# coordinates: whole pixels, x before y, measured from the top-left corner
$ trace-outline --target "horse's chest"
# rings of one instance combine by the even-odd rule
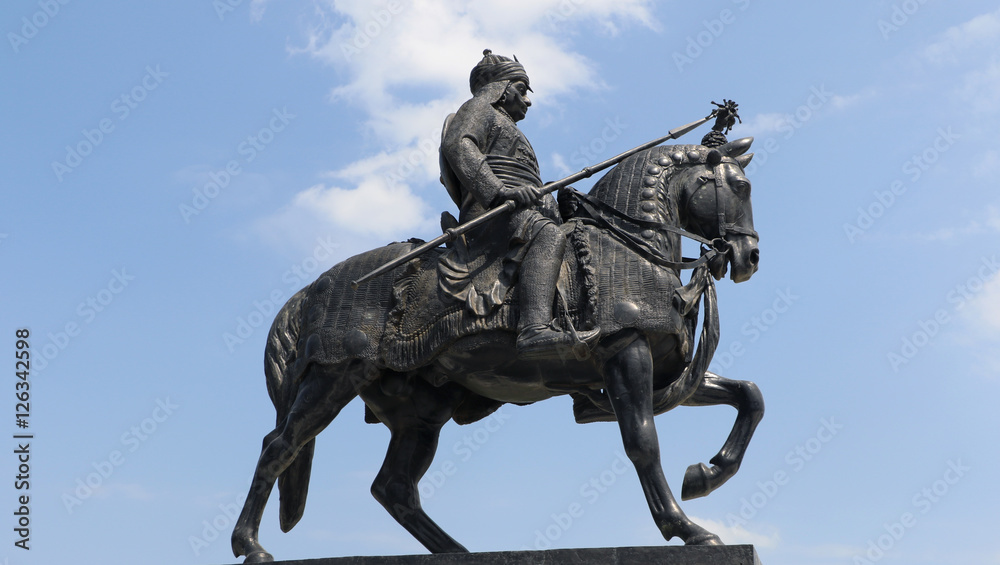
[[[683,331],[682,319],[673,307],[674,291],[681,286],[680,279],[674,271],[653,264],[611,235],[601,230],[586,230],[586,236],[575,232],[571,237],[586,239],[587,259],[581,260],[578,256],[575,281],[575,294],[580,297],[580,309],[602,330],[602,334],[609,335],[623,329],[632,328],[641,330],[645,333],[674,335]]]

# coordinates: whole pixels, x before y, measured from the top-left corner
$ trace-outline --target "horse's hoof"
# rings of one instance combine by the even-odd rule
[[[265,551],[259,551],[248,554],[244,562],[245,564],[252,563],[263,563],[274,562],[273,556],[269,553]]]
[[[706,531],[692,536],[685,540],[685,545],[711,545],[718,546],[725,545],[718,536]]]
[[[711,474],[711,469],[703,463],[688,466],[685,474],[682,487],[682,500],[688,500],[705,496],[711,492],[709,484],[709,477]]]

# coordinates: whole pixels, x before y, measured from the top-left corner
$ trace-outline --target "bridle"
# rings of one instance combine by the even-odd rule
[[[747,235],[759,240],[759,235],[755,230],[742,227],[727,221],[720,205],[721,190],[730,190],[725,180],[724,164],[719,156],[719,161],[712,163],[713,159],[710,155],[705,163],[713,167],[712,172],[703,176],[698,180],[704,180],[688,200],[687,207],[690,216],[690,201],[697,192],[705,187],[709,181],[714,181],[716,212],[718,220],[719,236],[712,240],[679,227],[635,218],[600,200],[575,190],[566,191],[577,203],[575,216],[604,229],[649,261],[660,266],[681,270],[696,268],[720,255],[725,255],[731,252],[731,245],[725,238],[727,234]],[[697,259],[684,258],[680,261],[671,260],[644,241],[606,219],[610,216],[617,218],[640,228],[663,231],[685,237],[702,244],[701,255]]]
[[[688,200],[687,205],[688,216],[691,216],[690,204],[695,194],[702,189],[712,180],[715,192],[715,202],[718,232],[718,237],[710,240],[682,230],[671,229],[667,231],[681,231],[683,235],[700,242],[707,247],[721,253],[728,253],[732,247],[726,239],[727,234],[732,234],[748,236],[759,241],[759,234],[755,230],[743,227],[731,222],[727,222],[725,213],[721,208],[721,195],[723,190],[732,190],[726,182],[724,166],[726,163],[720,156],[715,164],[710,153],[706,163],[712,166],[712,172],[698,178],[702,182]]]

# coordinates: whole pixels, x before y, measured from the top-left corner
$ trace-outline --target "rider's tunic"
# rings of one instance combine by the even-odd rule
[[[530,143],[511,118],[490,104],[488,96],[478,96],[464,103],[448,124],[442,140],[442,176],[450,175],[459,188],[460,222],[465,222],[502,203],[499,194],[504,187],[542,186],[537,159]],[[467,303],[471,310],[480,315],[486,314],[502,301],[532,240],[547,223],[561,223],[555,198],[546,194],[539,204],[519,209],[508,215],[490,222],[466,235],[467,250],[455,248],[440,261],[441,291]],[[482,256],[495,257],[503,256],[505,264],[499,279],[489,288],[472,289],[469,264]]]

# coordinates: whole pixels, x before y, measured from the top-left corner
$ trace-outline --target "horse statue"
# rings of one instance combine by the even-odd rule
[[[683,479],[682,500],[708,495],[735,474],[764,409],[761,393],[752,382],[728,379],[706,371],[719,338],[715,283],[729,271],[733,282],[747,281],[759,266],[758,236],[753,226],[749,182],[744,173],[752,137],[710,146],[690,144],[651,147],[626,158],[601,178],[587,195],[564,189],[559,200],[568,242],[556,306],[567,327],[600,328],[600,339],[592,345],[557,351],[549,358],[523,360],[515,354],[517,300],[507,295],[493,312],[483,317],[469,315],[467,305],[442,301],[437,292],[437,261],[447,250],[438,248],[354,289],[351,281],[422,243],[418,241],[391,244],[345,260],[293,296],[277,314],[267,338],[265,365],[267,388],[276,410],[276,427],[266,435],[247,498],[231,538],[234,556],[246,556],[246,563],[274,560],[257,540],[263,511],[276,481],[280,491],[280,527],[287,533],[303,515],[316,436],[358,395],[366,405],[366,422],[386,424],[392,434],[385,459],[370,490],[395,520],[432,553],[468,552],[423,512],[417,485],[434,458],[441,428],[451,419],[462,425],[479,420],[506,403],[524,405],[566,394],[572,395],[577,422],[618,421],[627,458],[634,464],[654,521],[666,541],[677,536],[687,544],[718,545],[723,541],[685,516],[669,487],[661,466],[654,416],[678,406],[730,405],[738,410],[734,426],[720,451],[708,462],[689,466]],[[701,258],[683,259],[680,240],[684,235],[703,243]],[[479,267],[485,280],[496,277],[500,265],[485,260]],[[704,321],[696,351],[694,344],[701,302]],[[681,284],[680,271],[693,265],[690,283]]]

